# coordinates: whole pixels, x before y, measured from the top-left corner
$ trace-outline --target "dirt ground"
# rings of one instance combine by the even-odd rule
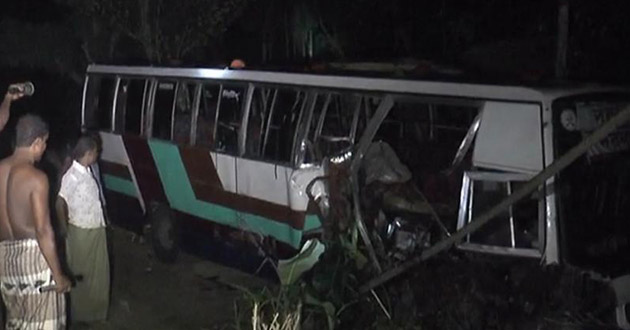
[[[243,296],[241,292],[226,284],[230,283],[256,290],[261,289],[268,283],[257,277],[186,254],[181,253],[175,264],[164,264],[156,260],[152,255],[150,244],[141,241],[131,233],[119,228],[113,228],[110,235],[112,241],[113,259],[112,297],[109,318],[106,323],[89,325],[71,325],[69,329],[121,330],[162,329],[193,329],[206,330],[234,328],[234,304]]]

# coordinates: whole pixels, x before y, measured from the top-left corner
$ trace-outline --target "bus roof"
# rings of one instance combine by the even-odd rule
[[[312,87],[393,93],[412,94],[418,94],[430,96],[513,101],[536,102],[568,96],[588,93],[611,92],[630,92],[627,88],[593,85],[550,87],[533,87],[513,85],[501,85],[420,80],[381,78],[295,73],[264,71],[220,69],[214,68],[185,68],[140,66],[96,65],[88,65],[87,74],[104,74],[128,76],[147,76],[159,78],[182,78],[239,82],[249,82]]]

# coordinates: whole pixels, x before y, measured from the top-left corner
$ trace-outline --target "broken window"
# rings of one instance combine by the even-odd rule
[[[189,144],[190,142],[192,118],[194,111],[195,85],[194,83],[180,82],[177,88],[177,94],[173,116],[173,131],[172,138],[173,142],[180,144]]]
[[[271,98],[275,91],[270,88],[266,88],[261,86],[256,86],[249,111],[247,126],[246,148],[245,155],[254,158],[260,158],[262,150],[266,120],[269,116],[269,112],[272,104]]]
[[[241,116],[243,109],[243,103],[245,100],[247,87],[240,85],[223,85],[221,95],[218,118],[216,129],[216,140],[215,148],[217,151],[235,154],[238,152],[238,136],[241,124]]]
[[[142,123],[144,107],[144,96],[148,86],[147,80],[135,79],[122,79],[119,86],[117,99],[116,114],[117,118],[116,123],[116,131],[120,133],[126,133],[140,135],[142,131]]]
[[[339,154],[352,148],[360,138],[367,124],[368,119],[380,101],[380,98],[367,95],[321,91],[316,94],[315,103],[308,128],[306,163],[318,163],[325,157]]]
[[[159,81],[157,87],[154,100],[152,126],[152,137],[166,140],[170,140],[171,136],[171,121],[175,98],[175,91],[176,83],[172,81]]]
[[[85,124],[87,128],[107,131],[111,131],[112,127],[112,121],[111,123],[116,79],[113,77],[90,76],[86,98],[85,113]]]
[[[520,250],[527,256],[539,256],[537,249],[540,249],[539,238],[539,210],[541,194],[536,192],[510,206],[510,207],[477,231],[466,237],[465,242],[471,246],[481,248],[504,248]],[[458,227],[462,227],[501,202],[529,180],[530,176],[518,174],[490,172],[465,172],[464,179]],[[523,252],[524,250],[535,250],[532,252]]]
[[[299,115],[305,111],[307,93],[304,91],[281,88],[276,88],[257,87],[254,93],[248,121],[248,129],[246,149],[246,155],[253,158],[261,159],[277,163],[290,163],[293,152],[294,142],[296,137],[298,122],[301,116]]]
[[[315,142],[317,144],[320,154],[325,155],[334,155],[352,146],[354,141],[353,133],[356,133],[356,123],[360,110],[362,99],[360,95],[346,94],[335,94],[330,95],[331,98],[327,108],[324,108],[325,102],[321,102],[323,98],[320,97],[320,102],[315,109],[321,109],[320,120],[322,120],[322,125]]]
[[[450,230],[456,229],[462,171],[470,169],[471,164],[471,153],[466,154],[459,167],[451,169],[452,162],[468,130],[480,108],[479,102],[472,100],[442,99],[414,97],[398,95],[395,104],[377,131],[374,141],[383,141],[390,145],[402,162],[411,170],[413,183],[424,195]],[[376,105],[371,108],[376,109]]]
[[[201,95],[199,107],[199,114],[197,120],[196,145],[212,148],[214,147],[214,134],[217,111],[217,107],[219,100],[219,94],[221,89],[220,85],[205,84],[201,86]]]

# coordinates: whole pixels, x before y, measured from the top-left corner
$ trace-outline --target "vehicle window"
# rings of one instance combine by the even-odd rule
[[[334,155],[352,146],[352,137],[351,135],[356,112],[360,110],[362,99],[359,95],[345,94],[333,94],[330,101],[328,108],[324,115],[323,123],[321,134],[318,138],[317,143],[323,155]]]
[[[122,132],[130,134],[139,135],[142,133],[142,122],[144,107],[144,99],[145,91],[148,85],[146,80],[136,79],[122,79],[119,87],[117,103],[117,109],[116,113],[117,117],[117,124],[116,128],[117,132]]]
[[[309,129],[307,142],[310,149],[306,156],[306,163],[320,162],[325,156],[337,155],[349,149],[360,139],[367,124],[367,121],[380,102],[380,97],[366,95],[330,92],[318,92]]]
[[[563,232],[564,255],[573,264],[607,273],[621,272],[630,261],[627,242],[630,235],[630,223],[627,216],[630,212],[630,175],[627,170],[630,166],[630,126],[624,125],[618,128],[559,173],[553,187],[559,203],[558,213]],[[626,106],[629,98],[623,94],[602,94],[556,100],[553,105],[553,117],[554,153],[559,157],[581,142]]]
[[[194,101],[195,83],[187,83],[181,82],[177,89],[177,94],[175,106],[173,130],[173,141],[179,144],[190,144],[190,139],[191,127]]]
[[[254,91],[252,102],[249,112],[249,116],[247,126],[246,149],[245,153],[248,157],[257,158],[261,158],[262,148],[265,130],[265,126],[269,117],[269,112],[272,102],[273,95],[275,94],[275,90],[270,88],[260,87],[257,86]]]
[[[112,129],[111,124],[111,120],[113,101],[115,89],[115,77],[107,77],[91,76],[88,83],[88,88],[86,98],[85,126],[88,128],[109,131]]]
[[[265,128],[265,131],[261,153],[263,158],[275,162],[286,163],[290,163],[293,153],[293,149],[300,113],[305,108],[306,96],[306,91],[288,89],[277,89],[273,94],[271,101],[275,98],[274,106],[270,111],[271,117],[265,118],[268,124]]]
[[[469,236],[467,241],[475,244],[513,248],[522,248],[531,249],[540,247],[538,240],[539,194],[535,193],[518,202],[477,231]],[[508,181],[501,179],[493,180],[493,173],[482,173],[487,177],[482,179],[473,176],[470,185],[470,194],[468,198],[469,207],[467,211],[467,222],[489,210],[522,186],[526,182],[524,178],[512,181]]]
[[[152,126],[152,137],[162,139],[169,140],[171,137],[171,120],[175,97],[175,82],[169,81],[160,81],[158,84],[155,96],[154,102]]]
[[[204,84],[202,87],[199,112],[197,123],[196,145],[214,148],[214,135],[217,105],[219,98],[220,86],[216,85]]]
[[[216,131],[216,143],[215,147],[217,151],[236,154],[238,151],[238,134],[241,124],[241,119],[242,107],[246,92],[246,86],[228,85],[224,85],[221,95],[221,100]]]

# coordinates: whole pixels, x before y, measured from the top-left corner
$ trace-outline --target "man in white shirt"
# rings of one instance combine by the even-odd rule
[[[93,137],[83,135],[78,141],[73,151],[73,162],[62,178],[57,205],[59,213],[68,224],[66,248],[69,268],[77,276],[81,275],[84,279],[77,283],[71,294],[71,313],[72,321],[83,322],[104,321],[107,316],[109,301],[110,278],[106,234],[106,227],[99,185],[90,167],[95,163],[98,157],[97,143]]]

